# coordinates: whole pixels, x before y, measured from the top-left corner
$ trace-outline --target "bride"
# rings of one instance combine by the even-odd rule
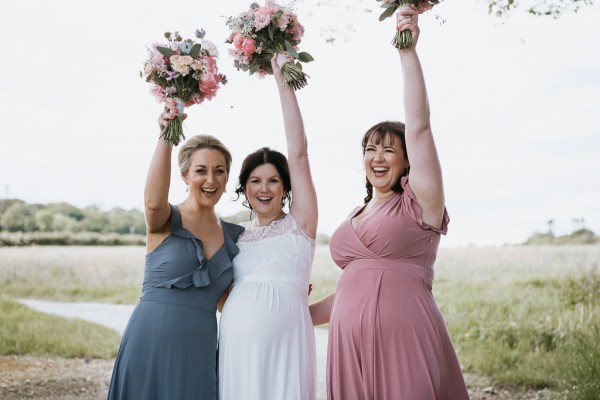
[[[220,317],[219,359],[219,396],[221,400],[235,399],[256,400],[314,400],[316,396],[316,356],[314,332],[307,299],[311,269],[314,254],[318,212],[316,195],[310,171],[307,150],[307,143],[301,114],[294,92],[285,83],[275,55],[271,61],[282,107],[287,145],[288,160],[283,154],[268,148],[262,148],[247,156],[242,165],[236,192],[245,196],[245,203],[256,215],[255,219],[244,224],[245,230],[237,242],[240,252],[234,260],[234,279]],[[289,215],[282,209],[289,202]]]

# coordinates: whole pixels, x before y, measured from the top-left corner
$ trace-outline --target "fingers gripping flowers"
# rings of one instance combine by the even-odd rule
[[[434,5],[438,4],[441,0],[376,0],[382,2],[381,7],[385,9],[379,17],[379,22],[391,16],[401,7],[405,5],[414,6],[414,9],[420,14],[431,9]],[[392,43],[396,48],[405,49],[412,47],[413,43],[411,31],[409,30],[402,30],[398,29]]]
[[[155,44],[149,49],[149,56],[144,65],[144,71],[139,74],[151,84],[151,92],[159,102],[163,102],[167,105],[167,98],[173,98],[175,106],[179,111],[171,118],[162,132],[161,137],[170,144],[177,145],[184,136],[182,126],[184,108],[213,98],[222,84],[226,84],[226,77],[219,73],[216,62],[218,51],[213,43],[204,39],[205,33],[203,29],[198,29],[195,34],[199,42],[191,39],[182,39],[178,32],[165,32],[165,38],[169,41],[167,45]]]
[[[271,59],[274,54],[287,53],[291,59],[282,66],[282,72],[287,85],[295,90],[302,88],[306,85],[308,76],[303,72],[301,62],[308,62],[313,61],[312,55],[305,52],[298,52],[298,46],[304,33],[304,28],[299,22],[296,15],[290,9],[277,4],[270,0],[267,0],[265,5],[261,7],[256,3],[252,3],[249,10],[242,13],[237,18],[231,17],[227,20],[227,25],[232,31],[225,43],[232,43],[233,47],[230,52],[234,59],[234,65],[238,70],[249,71],[250,75],[257,73],[262,76],[272,74]]]

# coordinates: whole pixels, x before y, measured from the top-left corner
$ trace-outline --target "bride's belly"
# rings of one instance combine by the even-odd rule
[[[220,329],[223,334],[235,332],[246,335],[275,336],[306,326],[312,327],[308,305],[308,285],[300,281],[258,280],[244,280],[235,283],[223,308],[220,320]]]

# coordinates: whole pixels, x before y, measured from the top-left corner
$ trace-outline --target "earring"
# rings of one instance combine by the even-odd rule
[[[186,185],[186,192],[189,192],[189,185]]]

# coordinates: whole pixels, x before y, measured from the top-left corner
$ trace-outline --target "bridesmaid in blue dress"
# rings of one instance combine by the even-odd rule
[[[225,190],[231,163],[230,151],[217,139],[206,134],[189,138],[179,151],[179,165],[182,177],[188,188],[188,196],[180,205],[168,204],[172,146],[159,138],[145,185],[145,211],[147,231],[147,250],[142,295],[126,327],[115,363],[107,399],[142,399],[149,400],[170,399],[218,400],[217,365],[217,332],[216,309],[222,294],[232,281],[232,258],[239,252],[236,241],[243,228],[220,220],[213,209]],[[168,100],[159,121],[161,128],[178,114],[173,101]]]

